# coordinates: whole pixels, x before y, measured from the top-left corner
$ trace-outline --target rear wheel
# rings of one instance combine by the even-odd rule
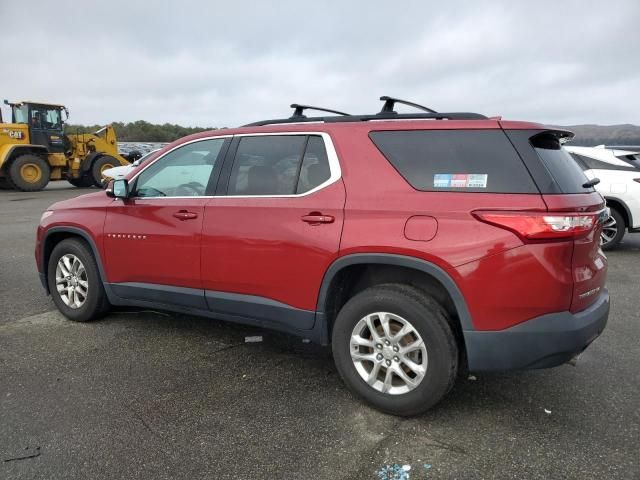
[[[62,241],[56,245],[49,258],[47,276],[48,286],[54,302],[59,310],[70,320],[81,322],[89,321],[98,318],[108,310],[109,305],[99,273],[96,261],[86,243],[78,239],[70,238]]]
[[[332,336],[333,355],[338,371],[349,389],[366,400],[375,407],[390,414],[405,416],[415,415],[424,412],[441,400],[454,384],[458,368],[458,348],[445,312],[435,300],[414,288],[398,284],[386,284],[368,288],[350,299],[340,311],[334,325]]]
[[[91,175],[94,185],[98,187],[103,187],[103,180],[104,179],[103,172],[113,167],[120,166],[120,162],[113,157],[106,155],[100,157],[94,161],[91,170]]]
[[[610,211],[610,215],[603,225],[601,236],[601,245],[603,250],[610,250],[618,246],[625,234],[626,228],[626,223],[623,216],[615,209],[611,207]]]
[[[11,184],[17,189],[23,191],[36,191],[44,189],[49,182],[51,170],[49,165],[42,157],[31,154],[24,154],[12,161],[8,170],[8,178]]]

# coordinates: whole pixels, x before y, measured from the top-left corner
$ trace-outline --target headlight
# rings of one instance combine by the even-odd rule
[[[53,214],[53,211],[50,211],[48,210],[43,212],[41,217],[40,222],[44,221],[47,218]]]

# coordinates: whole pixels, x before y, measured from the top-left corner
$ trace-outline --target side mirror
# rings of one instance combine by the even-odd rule
[[[106,193],[108,197],[116,198],[125,199],[129,197],[129,185],[127,179],[117,179],[110,181],[106,189]]]

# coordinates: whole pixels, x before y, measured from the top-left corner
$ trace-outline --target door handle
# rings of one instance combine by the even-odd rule
[[[174,217],[177,218],[181,220],[185,220],[194,219],[198,217],[198,214],[194,212],[190,212],[186,210],[181,210],[174,213],[173,214]]]
[[[301,220],[312,225],[327,223],[333,223],[335,219],[332,215],[324,215],[318,212],[311,212],[310,214],[302,216]]]

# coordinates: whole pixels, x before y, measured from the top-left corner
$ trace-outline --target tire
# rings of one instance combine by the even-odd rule
[[[103,179],[102,172],[107,169],[113,167],[120,166],[120,162],[113,157],[106,155],[104,155],[95,160],[94,161],[91,168],[91,176],[93,183],[96,187],[102,188],[103,183]]]
[[[627,226],[623,216],[615,208],[610,208],[611,216],[604,222],[603,229],[601,236],[601,246],[604,251],[612,250],[618,246],[625,234]]]
[[[332,345],[335,364],[344,382],[350,390],[381,411],[398,416],[413,416],[424,412],[438,403],[451,389],[457,376],[459,354],[456,341],[444,310],[433,298],[410,286],[399,284],[386,284],[368,288],[351,298],[340,311],[336,319],[332,334]],[[409,324],[423,341],[426,348],[426,358],[422,353],[420,358],[413,357],[415,364],[426,365],[426,371],[420,380],[417,375],[411,379],[418,385],[410,388],[395,372],[391,377],[397,385],[392,387],[396,392],[383,392],[382,379],[386,378],[387,364],[392,371],[402,368],[406,375],[408,365],[393,352],[394,342],[380,349],[380,344],[374,341],[373,346],[357,347],[352,345],[352,335],[364,325],[365,317],[370,315],[378,332],[380,317],[376,317],[376,312],[386,312],[386,316],[392,315],[388,324],[397,332],[402,324],[397,318]],[[378,358],[383,357],[373,387],[363,377],[362,369],[370,366],[372,371],[376,363],[371,360],[362,363],[358,367],[352,357],[352,350]],[[413,333],[403,337],[399,345],[405,345],[418,339]],[[370,331],[367,326],[365,336],[371,338]],[[409,388],[406,392],[399,390]]]
[[[48,261],[47,282],[54,302],[61,313],[71,320],[79,322],[85,322],[99,318],[107,312],[110,306],[108,302],[95,258],[85,242],[75,238],[69,238],[62,241],[55,246]],[[64,284],[74,288],[73,301],[69,302],[72,298],[66,289],[59,293],[56,282],[56,277],[60,274],[66,274],[62,270],[58,271],[58,264],[65,256],[68,261],[66,269],[72,276],[76,275],[80,282],[66,280]],[[76,258],[84,268],[84,275],[81,269],[72,270]],[[83,296],[78,294],[75,287],[79,287],[87,293]],[[72,265],[71,270],[68,265]]]
[[[48,184],[50,179],[51,169],[46,160],[39,156],[31,154],[24,154],[14,159],[11,163],[8,170],[8,178],[10,182],[16,189],[27,192],[42,190]]]
[[[82,177],[76,178],[71,178],[67,179],[70,184],[76,187],[81,188],[86,188],[91,187],[95,184],[93,184],[93,179],[91,176],[87,175],[83,175]]]
[[[13,190],[14,188],[7,178],[0,178],[0,190]]]

